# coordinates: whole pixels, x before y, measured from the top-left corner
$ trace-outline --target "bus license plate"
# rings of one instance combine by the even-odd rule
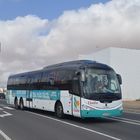
[[[108,113],[103,113],[103,116],[110,116],[110,114]]]

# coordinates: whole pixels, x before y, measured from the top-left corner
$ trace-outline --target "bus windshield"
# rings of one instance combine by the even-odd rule
[[[92,94],[109,94],[107,93],[113,94],[111,93],[117,94],[121,93],[120,86],[116,75],[114,71],[110,70],[100,69],[95,69],[89,68],[91,69],[87,69],[85,74],[86,78],[85,83],[84,81],[83,86],[84,96],[88,97],[92,97]]]

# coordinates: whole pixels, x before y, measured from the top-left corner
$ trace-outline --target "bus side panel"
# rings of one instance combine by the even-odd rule
[[[22,98],[24,103],[24,106],[26,106],[26,90],[8,90],[7,93],[7,103],[11,105],[14,105],[14,101],[16,96],[18,100],[18,105],[20,101],[20,98]]]
[[[45,110],[49,111],[53,111],[54,113],[55,104],[57,100],[60,100],[60,91],[58,90],[35,90],[31,91],[33,92],[33,108]]]
[[[46,100],[40,99],[33,99],[33,108],[35,109],[39,109],[49,111],[54,111],[55,102],[57,101]]]
[[[62,103],[64,114],[67,114],[72,115],[72,95],[68,92],[70,91],[65,90],[63,91],[61,91],[60,98],[61,103]]]
[[[14,105],[15,94],[14,94],[12,90],[8,90],[7,93],[6,99],[8,104],[13,105]]]
[[[26,90],[12,90],[12,92],[14,96],[12,97],[14,97],[13,100],[14,100],[16,96],[18,100],[18,106],[20,103],[20,98],[24,99],[23,100],[24,106],[26,105]]]
[[[32,90],[26,90],[26,94],[25,92],[26,96],[25,94],[26,101],[25,104],[26,102],[26,107],[31,108],[33,108],[33,94]]]

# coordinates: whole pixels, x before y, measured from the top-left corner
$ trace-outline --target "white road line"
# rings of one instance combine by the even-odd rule
[[[1,107],[0,110],[3,110]]]
[[[39,114],[33,113],[34,112],[25,111],[31,114],[39,116],[52,120],[62,123],[68,125],[78,128],[84,130],[94,133],[98,134],[99,135],[103,135],[101,136],[107,137],[114,140],[122,140],[120,138],[114,137],[110,135],[97,131],[84,127],[76,125],[72,123],[68,123],[68,122],[53,118]]]
[[[126,111],[139,112],[140,112],[140,109],[139,111],[140,108],[139,108],[130,108],[126,109],[123,111],[127,110]]]
[[[11,116],[12,114],[5,111],[4,112],[3,110],[4,114],[1,114],[0,117],[2,118],[7,116]]]
[[[0,135],[2,135],[2,137],[6,140],[13,140],[7,136],[1,129],[0,131]]]
[[[110,120],[114,120],[120,122],[122,122],[135,125],[140,125],[140,123],[133,122],[125,120],[123,120],[111,117],[112,118],[107,117],[103,117]]]
[[[131,119],[122,117],[111,117],[114,118],[124,120],[133,122],[140,123],[140,121],[138,120]]]
[[[140,115],[140,113],[138,112],[125,111],[123,112],[126,113],[127,113]]]
[[[3,107],[3,108],[11,110],[15,110],[15,109],[7,106],[5,107]]]

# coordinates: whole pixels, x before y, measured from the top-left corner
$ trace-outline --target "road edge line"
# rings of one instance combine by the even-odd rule
[[[114,137],[110,135],[97,131],[91,129],[81,126],[79,126],[75,124],[64,121],[54,118],[53,118],[39,114],[33,112],[25,111],[28,113],[43,117],[49,119],[59,122],[61,122],[61,123],[69,125],[74,127],[79,128],[83,130],[85,130],[99,135],[110,138],[114,140],[122,140],[120,138]]]
[[[124,111],[124,113],[133,114],[140,115],[140,112],[134,112],[128,111]]]
[[[133,125],[137,125],[140,126],[140,123],[138,123],[126,120],[115,118],[111,117],[113,118],[109,117],[104,117],[105,119],[112,120],[125,123]]]
[[[8,136],[7,136],[0,128],[0,135],[6,140],[13,140]]]

